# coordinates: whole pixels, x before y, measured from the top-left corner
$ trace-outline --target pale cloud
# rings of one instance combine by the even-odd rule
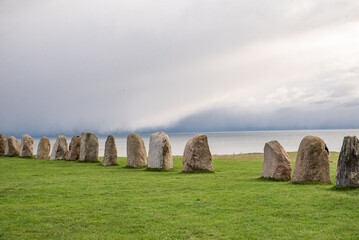
[[[0,132],[16,134],[26,132],[38,135],[76,132],[86,130],[102,133],[153,129],[190,129],[190,126],[179,126],[192,116],[221,113],[228,117],[201,123],[209,129],[219,126],[223,128],[255,129],[256,123],[259,128],[277,128],[276,116],[288,117],[286,112],[298,112],[307,117],[312,117],[318,103],[326,105],[321,109],[334,109],[342,114],[347,114],[347,106],[354,106],[359,96],[359,44],[359,1],[311,1],[307,0],[270,2],[266,1],[192,1],[188,0],[174,1],[79,1],[15,1],[5,0],[0,2],[0,82],[3,90],[0,99],[3,104]],[[330,126],[319,115],[317,120],[306,121],[304,127]],[[248,118],[247,124],[235,125],[236,118]],[[293,123],[285,125],[291,127],[300,125],[299,119],[292,119]],[[347,122],[338,121],[336,126],[347,126]]]

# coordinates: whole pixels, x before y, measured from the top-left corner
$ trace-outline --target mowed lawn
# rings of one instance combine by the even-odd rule
[[[213,162],[215,173],[189,174],[180,173],[183,169],[180,156],[174,158],[174,171],[161,172],[124,168],[127,158],[119,158],[119,166],[103,167],[96,163],[86,163],[0,157],[0,239],[359,239],[359,189],[341,190],[335,188],[335,175],[338,153],[331,153],[331,168],[332,184],[294,184],[260,179],[264,154],[248,154],[236,156],[214,156]],[[295,153],[290,153],[291,159],[295,160]]]

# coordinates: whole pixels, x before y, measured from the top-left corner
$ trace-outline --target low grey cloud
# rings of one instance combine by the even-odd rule
[[[0,133],[19,135],[25,132],[35,135],[71,134],[87,130],[102,134],[113,132],[143,131],[147,129],[190,130],[220,130],[277,129],[279,115],[288,118],[286,128],[297,128],[356,127],[351,121],[359,115],[348,110],[359,98],[358,68],[359,54],[359,3],[347,0],[339,1],[264,1],[150,1],[84,1],[2,0],[0,4],[0,71],[2,112],[0,120]],[[326,115],[323,109],[334,114],[340,113],[342,117],[330,119],[330,124],[322,116]],[[288,113],[300,113],[304,117],[289,118]],[[195,119],[203,123],[195,125]],[[316,109],[320,102],[322,109]]]

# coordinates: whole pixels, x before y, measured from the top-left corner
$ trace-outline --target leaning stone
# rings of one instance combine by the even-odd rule
[[[99,153],[99,145],[97,136],[95,134],[88,132],[83,132],[81,136],[80,155],[79,161],[92,162],[98,162],[99,160],[98,151]]]
[[[69,150],[66,156],[66,160],[73,160],[71,161],[77,160],[79,159],[80,153],[81,136],[77,135],[76,135],[72,137],[69,147]]]
[[[38,143],[37,154],[36,159],[49,159],[50,151],[51,147],[50,140],[46,137],[42,137],[40,140],[39,145]]]
[[[282,146],[278,141],[270,141],[265,144],[264,151],[264,158],[262,172],[262,177],[267,178],[279,180],[291,180],[291,171],[292,169],[289,156],[285,150]]]
[[[208,139],[206,135],[202,134],[197,134],[188,141],[185,147],[183,157],[184,172],[205,171],[213,171],[212,160],[212,158],[208,143]]]
[[[9,136],[6,142],[5,151],[5,156],[19,156],[20,151],[20,147],[21,145],[19,141],[14,137],[13,136]]]
[[[62,136],[58,136],[54,145],[52,151],[50,158],[50,160],[64,160],[66,159],[66,155],[68,152],[68,144],[67,139],[65,136],[61,135]]]
[[[329,152],[325,143],[321,138],[312,136],[308,136],[304,137],[300,144],[295,164],[292,178],[292,182],[318,182],[331,183],[330,176]]]
[[[359,187],[359,142],[358,138],[354,136],[352,137],[348,136],[344,138],[343,143],[339,157],[337,166],[336,177],[336,186],[343,187]]]
[[[117,148],[115,143],[115,139],[113,135],[109,135],[107,138],[105,145],[105,151],[103,160],[101,164],[104,166],[117,165]]]
[[[173,168],[173,161],[172,156],[171,145],[170,140],[167,134],[163,132],[157,132],[153,134],[152,134],[150,138],[149,149],[148,164],[148,168],[159,169],[169,169]]]
[[[143,140],[139,135],[132,133],[128,135],[127,140],[127,165],[128,167],[139,168],[147,166],[147,155],[145,145]]]
[[[6,141],[6,139],[4,135],[2,134],[0,134],[0,157],[5,155]]]
[[[20,157],[33,157],[33,146],[34,140],[30,135],[26,134],[24,135],[23,136],[21,142],[20,153]]]

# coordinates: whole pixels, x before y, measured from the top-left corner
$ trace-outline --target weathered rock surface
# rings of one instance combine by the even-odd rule
[[[286,151],[278,141],[270,141],[265,144],[264,151],[264,159],[262,171],[262,178],[268,178],[280,180],[291,180],[291,172],[292,168],[291,166],[290,159]]]
[[[328,150],[324,142],[321,138],[313,136],[304,137],[300,144],[295,164],[292,178],[292,182],[307,182],[312,181],[317,182],[330,183],[330,175],[329,154]]]
[[[2,134],[0,134],[0,157],[5,155],[6,141],[6,139],[4,135]]]
[[[20,148],[21,144],[20,143],[15,137],[11,136],[9,136],[6,142],[5,151],[5,156],[19,156],[20,152]]]
[[[21,141],[20,152],[20,157],[33,157],[33,146],[34,140],[30,135],[26,134],[24,135],[23,136]]]
[[[348,136],[344,138],[343,143],[339,157],[337,166],[336,177],[336,186],[343,187],[359,187],[359,141],[357,137],[354,136],[350,137]]]
[[[202,134],[197,134],[188,141],[185,147],[183,157],[184,172],[205,171],[213,171],[212,158],[208,143],[208,139],[206,135]]]
[[[80,155],[79,161],[92,162],[98,162],[99,160],[99,145],[97,136],[95,134],[88,132],[83,132],[81,136]]]
[[[153,134],[152,134],[150,138],[149,149],[148,164],[148,168],[161,169],[169,169],[173,168],[173,161],[172,156],[171,145],[170,140],[167,134],[163,132],[157,132]]]
[[[135,168],[139,168],[147,166],[147,155],[145,145],[143,140],[139,135],[132,133],[128,135],[127,140],[127,166]]]
[[[78,160],[80,156],[80,150],[81,140],[81,136],[77,135],[76,135],[72,137],[69,147],[69,150],[66,156],[66,160],[72,160],[70,161]]]
[[[50,160],[64,160],[66,159],[66,155],[68,152],[68,144],[67,139],[65,136],[61,135],[62,136],[58,136],[54,145],[51,153]]]
[[[113,135],[109,135],[107,138],[105,145],[105,151],[103,160],[101,164],[102,165],[104,166],[117,165],[117,148],[115,143],[115,139]]]
[[[46,137],[42,137],[40,140],[39,145],[38,143],[37,154],[36,159],[49,159],[50,152],[51,148],[51,144],[49,139]]]

